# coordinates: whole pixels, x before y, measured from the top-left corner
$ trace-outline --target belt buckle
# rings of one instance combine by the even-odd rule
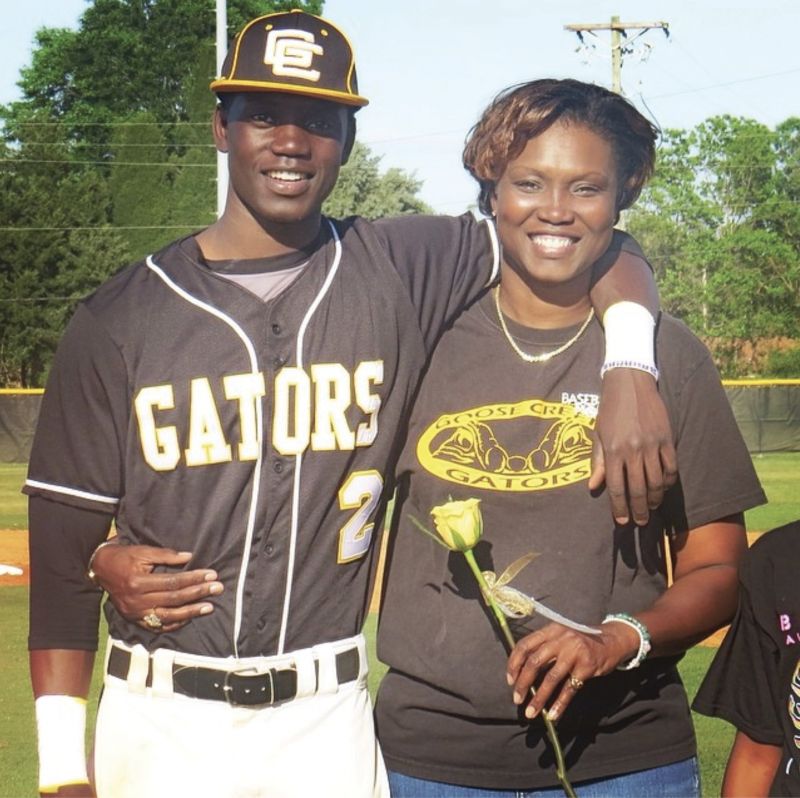
[[[248,706],[273,704],[275,692],[273,670],[269,668],[266,672],[260,673],[254,668],[246,668],[246,669],[227,671],[223,682],[223,695],[227,703],[231,706]],[[266,677],[269,685],[269,697],[264,700],[240,700],[243,698],[250,695],[249,690],[245,689],[243,694],[237,690],[235,685],[230,683],[231,677],[236,676],[245,677],[249,675],[256,676],[260,675]]]

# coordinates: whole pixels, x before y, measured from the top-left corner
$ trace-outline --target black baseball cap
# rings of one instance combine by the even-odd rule
[[[326,20],[299,10],[266,15],[250,21],[237,36],[224,61],[221,75],[209,85],[213,92],[269,91],[293,93],[330,100],[348,105],[361,107],[368,104],[368,100],[358,94],[357,79],[352,47],[347,38],[336,26]]]

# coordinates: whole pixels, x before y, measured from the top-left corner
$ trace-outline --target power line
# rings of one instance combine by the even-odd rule
[[[188,167],[195,168],[216,169],[215,163],[175,162],[164,161],[154,162],[132,162],[112,160],[72,160],[11,158],[0,158],[0,164],[20,164],[24,163],[37,164],[50,164],[80,166],[90,165],[115,167],[120,166],[153,167],[180,168]]]
[[[205,127],[210,127],[209,122],[189,122],[181,121],[151,122],[125,122],[119,121],[97,122],[89,122],[67,121],[63,120],[48,122],[21,121],[15,120],[14,125],[20,127],[43,127],[52,126],[77,128],[92,127],[131,127],[138,126],[151,127],[155,126],[160,127],[180,127],[184,126]]]
[[[39,227],[33,226],[23,227],[12,226],[0,227],[0,232],[61,232],[84,231],[95,231],[112,232],[122,230],[160,230],[183,229],[199,229],[207,226],[208,222],[193,224],[163,225],[149,225],[127,226],[121,225],[69,226],[60,227],[54,226],[43,226]]]
[[[171,168],[214,168],[214,163],[204,163],[177,161],[162,161],[134,162],[114,160],[39,159],[35,159],[13,157],[9,158],[0,158],[0,167],[27,164],[46,164],[68,166],[85,166],[89,165],[112,166],[141,166]],[[704,168],[723,167],[727,170],[750,169],[774,169],[778,171],[783,171],[781,163],[771,163],[731,164],[724,160],[713,161],[703,160],[696,165]],[[763,136],[755,134],[744,136],[736,136],[737,141],[748,139],[759,139]]]
[[[148,227],[123,227],[105,228],[108,230],[168,230],[179,229],[184,230],[188,229],[199,230],[203,229],[208,226],[208,221],[201,224],[189,225],[168,225]],[[648,261],[666,261],[671,259],[676,256],[673,251],[668,252],[651,252],[645,253]],[[695,245],[690,248],[693,255],[699,255],[719,252],[718,248],[706,245],[700,246]],[[74,229],[81,230],[98,230],[103,228],[52,228],[45,227],[41,228],[29,228],[32,230],[39,232],[43,230],[57,230],[61,231]],[[0,299],[0,302],[13,302],[18,300],[12,299]],[[69,299],[69,297],[55,297],[55,299]],[[678,249],[685,248],[682,244]],[[0,227],[0,232],[5,228]],[[0,263],[4,262],[0,259]]]
[[[55,233],[74,232],[103,232],[149,230],[171,230],[200,229],[206,226],[209,222],[205,222],[165,225],[112,225],[106,224],[98,225],[56,226],[0,226],[0,232],[13,233],[32,233],[51,232]],[[759,204],[751,203],[734,205],[724,204],[719,210],[735,212],[737,211],[758,210]],[[442,206],[464,207],[464,203],[459,201],[438,203]],[[787,205],[800,205],[799,199],[784,198],[781,202]],[[469,201],[468,205],[475,205],[474,201]],[[650,214],[649,210],[641,212]]]
[[[82,140],[78,142],[72,141],[46,141],[26,142],[26,147],[65,147],[77,149],[87,147],[107,148],[114,150],[119,150],[129,148],[176,149],[190,149],[194,148],[215,149],[215,145],[211,143],[169,143],[165,142],[149,143],[121,143],[99,142],[90,142]]]
[[[81,295],[68,296],[27,297],[7,298],[0,298],[0,304],[29,303],[33,303],[52,302],[57,301],[61,302],[66,301],[76,301],[84,298],[86,294],[79,294]]]
[[[111,144],[107,142],[92,142],[83,140],[79,142],[65,141],[26,142],[25,146],[29,148],[46,147],[56,147],[80,149],[85,147],[104,148],[115,150],[121,150],[129,148],[173,150],[180,149],[215,149],[215,145],[211,143],[186,143],[168,142]],[[370,147],[380,145],[414,141],[424,141],[429,139],[447,137],[460,134],[458,130],[423,133],[392,138],[368,139],[358,139],[359,143]],[[737,133],[737,139],[760,138],[764,133]],[[666,95],[657,95],[649,99],[656,99],[691,92],[705,90],[704,89],[689,89],[684,92],[677,92]],[[17,155],[6,158],[0,158],[0,162],[20,160]],[[704,123],[700,123],[690,128],[680,128],[691,132]],[[736,117],[752,121],[761,125],[765,124],[749,117]],[[763,125],[769,130],[769,125]]]
[[[649,99],[658,99],[705,91],[711,89],[720,88],[777,77],[800,72],[800,68],[793,68],[793,69],[754,77],[714,84],[702,87],[687,89],[679,91],[656,95],[654,95]]]

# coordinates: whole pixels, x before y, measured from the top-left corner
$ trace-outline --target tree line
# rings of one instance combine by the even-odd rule
[[[3,125],[0,164],[0,386],[42,386],[59,336],[78,301],[111,273],[178,237],[211,223],[216,213],[216,157],[209,126],[214,100],[207,86],[214,73],[214,0],[94,0],[85,11],[76,30],[44,28],[37,33],[31,62],[20,74],[21,99],[0,108]],[[729,376],[760,370],[800,377],[797,323],[800,299],[800,169],[798,165],[800,119],[793,118],[772,129],[748,119],[716,116],[690,131],[666,130],[662,138],[656,175],[635,209],[627,213],[626,226],[640,240],[656,269],[665,308],[685,321],[711,345],[722,371]],[[380,158],[358,143],[325,210],[335,217],[357,213],[370,217],[429,211],[418,195],[420,181],[399,169],[380,169]],[[297,7],[320,15],[323,0],[227,0],[231,35],[255,15]],[[744,356],[768,341],[767,354]]]
[[[773,129],[750,119],[718,115],[689,130],[665,130],[658,153],[656,174],[630,215],[628,229],[638,238],[656,268],[664,307],[683,320],[708,343],[724,375],[739,376],[751,373],[800,378],[800,130],[800,117],[790,117]]]

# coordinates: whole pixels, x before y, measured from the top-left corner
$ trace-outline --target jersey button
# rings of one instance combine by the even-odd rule
[[[264,549],[267,556],[272,556],[274,550],[274,546],[271,544],[267,544]]]
[[[277,336],[281,335],[282,331],[281,325],[277,323],[273,323],[271,328],[273,333]]]
[[[287,361],[287,358],[284,356],[276,356],[273,360],[273,366],[277,369],[283,367]]]
[[[279,474],[283,472],[284,468],[284,464],[280,461],[276,461],[273,466],[274,471]]]

